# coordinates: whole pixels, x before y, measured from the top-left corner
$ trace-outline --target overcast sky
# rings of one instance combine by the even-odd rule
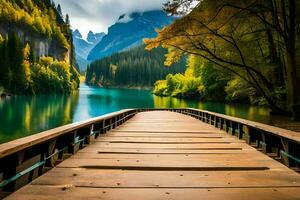
[[[68,13],[70,17],[72,28],[74,30],[78,28],[85,38],[89,30],[91,30],[96,33],[99,32],[107,32],[107,28],[111,25],[117,20],[119,16],[125,13],[130,13],[134,11],[146,11],[156,9],[161,9],[163,3],[167,0],[54,0],[55,2],[61,4],[62,9],[64,14]]]

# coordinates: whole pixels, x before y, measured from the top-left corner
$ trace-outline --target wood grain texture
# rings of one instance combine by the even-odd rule
[[[300,175],[248,145],[244,142],[214,127],[199,121],[191,117],[172,112],[162,111],[152,111],[138,114],[121,126],[101,136],[76,154],[20,190],[7,197],[10,200],[18,199],[31,200],[37,199],[41,200],[56,199],[88,199],[123,200],[141,199],[145,200],[174,199],[196,200],[201,199],[230,199],[234,200],[247,199],[269,200],[273,199],[292,200],[300,200]]]

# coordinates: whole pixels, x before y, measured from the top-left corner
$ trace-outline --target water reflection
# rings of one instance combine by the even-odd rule
[[[214,112],[220,113],[232,116],[251,120],[269,124],[271,123],[270,114],[269,116],[270,111],[268,108],[256,106],[253,106],[245,104],[229,104],[213,102],[201,102],[193,100],[187,100],[177,99],[169,97],[159,97],[155,96],[153,97],[154,103],[154,107],[157,108],[186,108],[184,107],[196,108],[204,110],[208,110]]]
[[[153,96],[150,91],[144,90],[122,89],[111,89],[95,88],[82,85],[79,92],[71,95],[48,95],[11,97],[10,99],[0,99],[0,143],[6,142],[15,139],[46,130],[69,123],[83,120],[119,110],[127,108],[180,108],[189,107],[212,111],[238,117],[266,123],[270,123],[269,110],[265,108],[240,104],[232,105],[222,103],[202,102],[194,100],[185,100],[168,97],[161,97]]]
[[[74,114],[75,108],[78,102],[79,94],[68,95],[70,96],[62,95],[52,95],[28,96],[24,96],[12,97],[8,99],[4,99],[0,100],[0,143],[8,141],[15,138],[24,137],[28,135],[55,127],[72,122]]]

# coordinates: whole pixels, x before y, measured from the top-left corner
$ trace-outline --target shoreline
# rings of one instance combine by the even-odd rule
[[[85,83],[87,86],[92,87],[98,88],[109,89],[128,89],[143,90],[152,90],[153,88],[154,87],[146,86],[103,86],[91,85]]]

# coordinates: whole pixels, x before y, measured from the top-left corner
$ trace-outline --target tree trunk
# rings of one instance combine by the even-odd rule
[[[288,36],[286,44],[286,59],[287,81],[287,106],[289,110],[293,113],[293,117],[296,121],[300,119],[299,100],[299,89],[300,83],[298,77],[296,62],[296,4],[295,0],[289,0],[289,29],[287,30]]]

